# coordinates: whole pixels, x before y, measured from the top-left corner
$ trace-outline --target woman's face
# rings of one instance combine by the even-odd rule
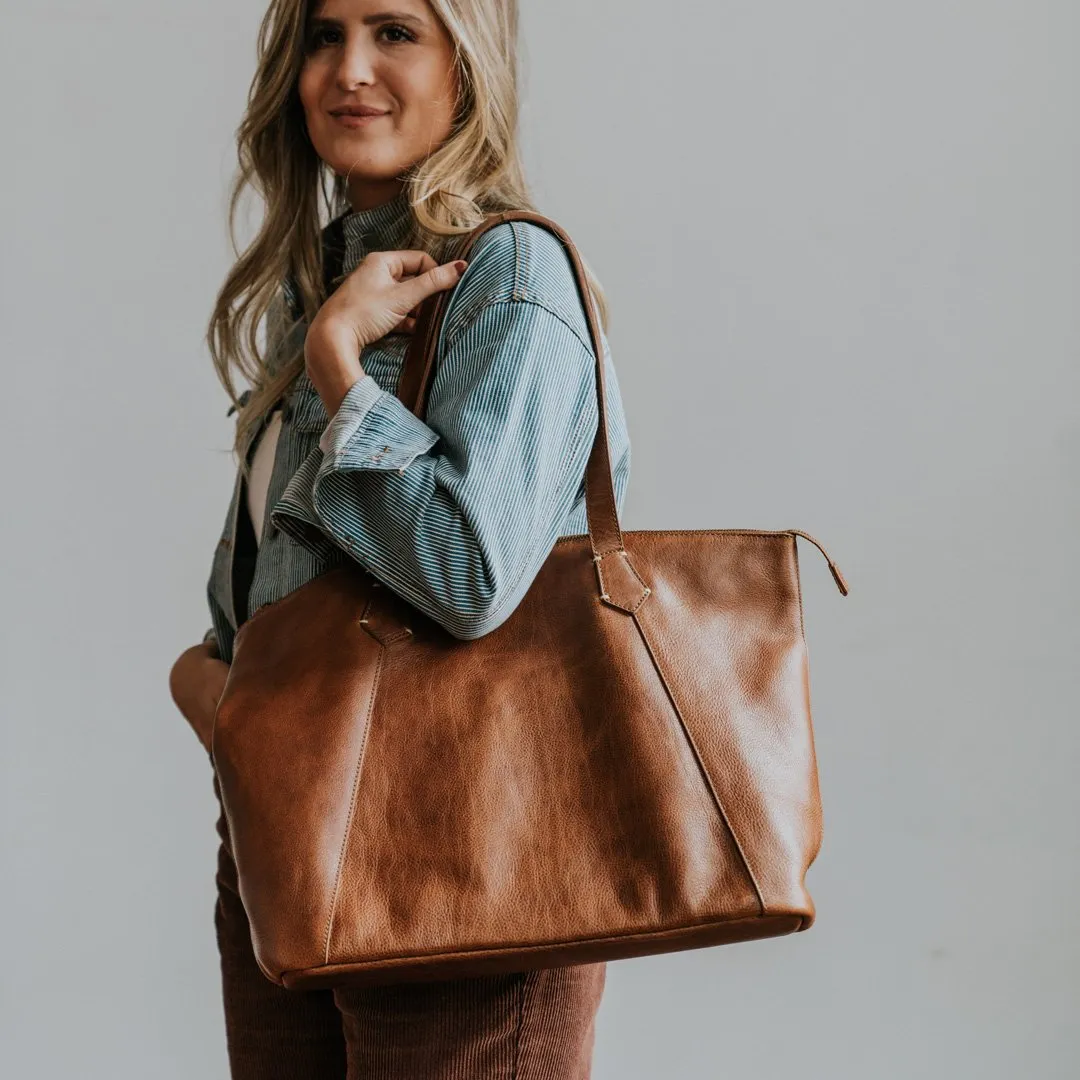
[[[306,54],[297,84],[310,138],[317,153],[336,174],[348,177],[349,200],[354,211],[377,205],[393,197],[402,187],[401,173],[437,148],[449,135],[456,109],[458,85],[451,38],[425,0],[324,0],[314,5],[307,31]],[[341,109],[370,106],[384,114],[361,120],[339,114]]]

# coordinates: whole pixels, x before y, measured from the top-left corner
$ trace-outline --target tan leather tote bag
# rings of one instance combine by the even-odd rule
[[[257,962],[270,981],[294,988],[451,978],[638,956],[787,934],[810,927],[815,909],[803,878],[820,847],[822,831],[796,543],[801,530],[715,529],[622,530],[618,519],[609,457],[602,343],[579,255],[560,225],[533,211],[494,214],[463,239],[461,258],[484,231],[504,221],[529,220],[553,231],[571,256],[596,355],[599,424],[586,472],[588,534],[560,537],[519,606],[504,623],[480,639],[459,640],[353,563],[335,567],[242,622],[213,731],[212,753]],[[447,291],[424,301],[396,394],[417,416],[423,413]],[[841,593],[848,589],[839,570],[822,548]]]

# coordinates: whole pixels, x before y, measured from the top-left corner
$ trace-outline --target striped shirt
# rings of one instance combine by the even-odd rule
[[[286,400],[265,494],[266,513],[256,549],[244,482],[239,471],[206,591],[221,658],[231,663],[233,634],[246,617],[334,566],[353,560],[456,637],[470,640],[495,630],[517,607],[559,537],[587,532],[583,475],[597,427],[595,357],[569,257],[555,235],[530,222],[512,221],[491,228],[477,241],[446,308],[424,419],[417,418],[394,394],[410,337],[394,333],[367,346],[359,356],[363,372],[331,420],[307,374],[299,374]],[[399,248],[409,222],[405,190],[386,204],[343,214],[346,274],[370,251]],[[606,335],[602,333],[613,483],[620,513],[630,475],[630,442]],[[285,289],[276,315],[268,323],[268,365],[303,341],[304,323],[280,335]],[[259,433],[246,449],[250,461]]]

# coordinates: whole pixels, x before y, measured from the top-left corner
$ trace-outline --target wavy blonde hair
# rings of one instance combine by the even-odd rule
[[[229,237],[236,259],[218,293],[206,337],[217,375],[238,411],[233,451],[243,469],[242,449],[252,432],[305,368],[302,346],[290,356],[274,357],[275,349],[300,322],[310,322],[324,300],[321,202],[328,222],[350,209],[345,178],[334,174],[318,156],[309,138],[297,84],[304,58],[308,24],[318,0],[272,0],[261,22],[257,43],[257,64],[244,116],[237,130],[238,168],[231,191],[228,212]],[[412,221],[403,247],[427,251],[438,262],[445,262],[456,237],[475,228],[489,214],[509,209],[536,210],[527,188],[518,142],[517,0],[427,0],[453,39],[461,98],[449,138],[403,175]],[[265,201],[265,213],[258,233],[242,253],[237,250],[235,231],[236,210],[248,185]],[[582,262],[604,332],[608,329],[608,305],[604,291],[582,256]],[[294,288],[301,318],[293,322],[282,288],[286,278]],[[236,374],[250,382],[251,392],[242,406],[234,380]],[[260,348],[257,330],[266,317],[266,349]]]

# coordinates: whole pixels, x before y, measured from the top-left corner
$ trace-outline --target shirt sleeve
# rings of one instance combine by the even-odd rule
[[[553,547],[580,488],[598,422],[594,351],[562,316],[535,299],[501,298],[482,304],[445,347],[434,376],[423,421],[367,374],[352,386],[306,462],[290,480],[270,516],[282,531],[316,551],[330,539],[389,587],[462,640],[479,637],[498,627],[517,606]]]

